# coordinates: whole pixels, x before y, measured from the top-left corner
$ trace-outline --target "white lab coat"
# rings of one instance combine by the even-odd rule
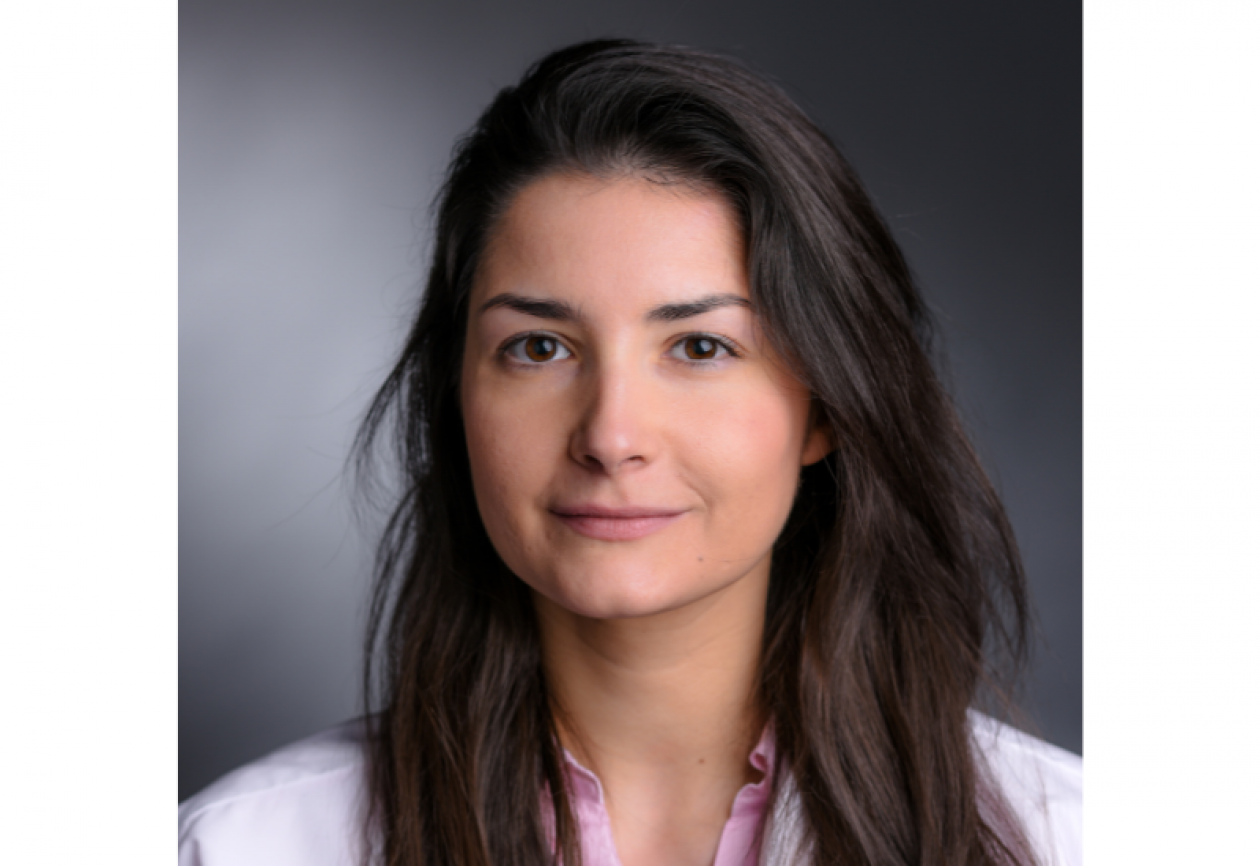
[[[179,806],[179,865],[188,866],[361,866],[365,755],[363,722],[347,723],[288,746],[230,773]],[[1034,852],[1045,866],[1079,866],[1082,862],[1082,758],[1024,734],[980,714],[971,715],[976,748],[1024,826]],[[760,859],[763,866],[788,866],[798,859],[799,802],[789,782],[769,817]]]

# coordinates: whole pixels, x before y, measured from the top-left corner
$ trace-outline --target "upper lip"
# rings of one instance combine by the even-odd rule
[[[570,517],[589,517],[607,519],[630,519],[674,516],[683,513],[686,509],[663,507],[615,507],[592,504],[552,506],[550,510],[559,516]]]

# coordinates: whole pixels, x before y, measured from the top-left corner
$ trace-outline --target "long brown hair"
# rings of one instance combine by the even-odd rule
[[[773,554],[759,690],[776,732],[776,780],[791,776],[801,799],[804,830],[815,864],[991,864],[1023,861],[1029,854],[1017,827],[1001,818],[1001,798],[976,767],[967,714],[981,686],[994,680],[992,659],[1023,660],[1028,606],[1022,569],[1010,526],[933,369],[930,323],[905,259],[855,174],[834,145],[784,93],[734,60],[687,48],[598,40],[556,51],[533,66],[517,86],[503,89],[459,146],[438,199],[436,239],[426,290],[402,354],[370,407],[357,441],[360,469],[367,471],[382,430],[392,428],[402,488],[380,546],[367,643],[366,700],[373,719],[370,762],[371,824],[387,864],[577,864],[580,858],[532,606],[525,586],[504,566],[487,537],[474,500],[458,396],[468,298],[481,253],[497,219],[524,185],[554,171],[577,170],[598,176],[634,172],[699,184],[725,197],[743,223],[753,310],[781,356],[789,359],[834,437],[835,452],[802,472],[799,494]],[[556,845],[550,843],[546,811],[554,811]]]

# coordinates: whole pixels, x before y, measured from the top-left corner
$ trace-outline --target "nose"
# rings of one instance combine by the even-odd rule
[[[621,364],[594,371],[583,392],[583,404],[570,441],[570,456],[587,470],[610,476],[623,474],[648,465],[655,458],[656,444],[650,388],[641,372],[632,369],[632,365]]]

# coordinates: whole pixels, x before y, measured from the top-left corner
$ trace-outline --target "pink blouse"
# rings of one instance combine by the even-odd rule
[[[770,729],[768,725],[749,757],[749,763],[763,775],[759,782],[744,785],[737,793],[720,837],[713,866],[756,866],[759,854],[757,841],[764,819],[772,782],[770,774],[774,759],[774,746]],[[583,866],[622,866],[616,851],[611,825],[599,779],[565,750],[566,767],[570,789],[573,793],[573,807],[579,826]]]
[[[360,719],[283,748],[231,773],[179,806],[179,866],[362,866],[363,810],[366,803],[366,729]],[[1022,824],[1039,862],[1060,866],[1080,866],[1082,859],[1082,759],[974,712],[971,719],[976,750]],[[783,778],[781,795],[759,852],[752,849],[765,820],[772,779],[774,747],[768,730],[748,759],[764,775],[762,781],[739,790],[720,838],[714,866],[752,866],[764,855],[767,866],[793,866],[803,861],[796,847],[804,830],[795,817],[801,805],[790,776]],[[599,779],[568,756],[567,768],[587,866],[620,866]]]

